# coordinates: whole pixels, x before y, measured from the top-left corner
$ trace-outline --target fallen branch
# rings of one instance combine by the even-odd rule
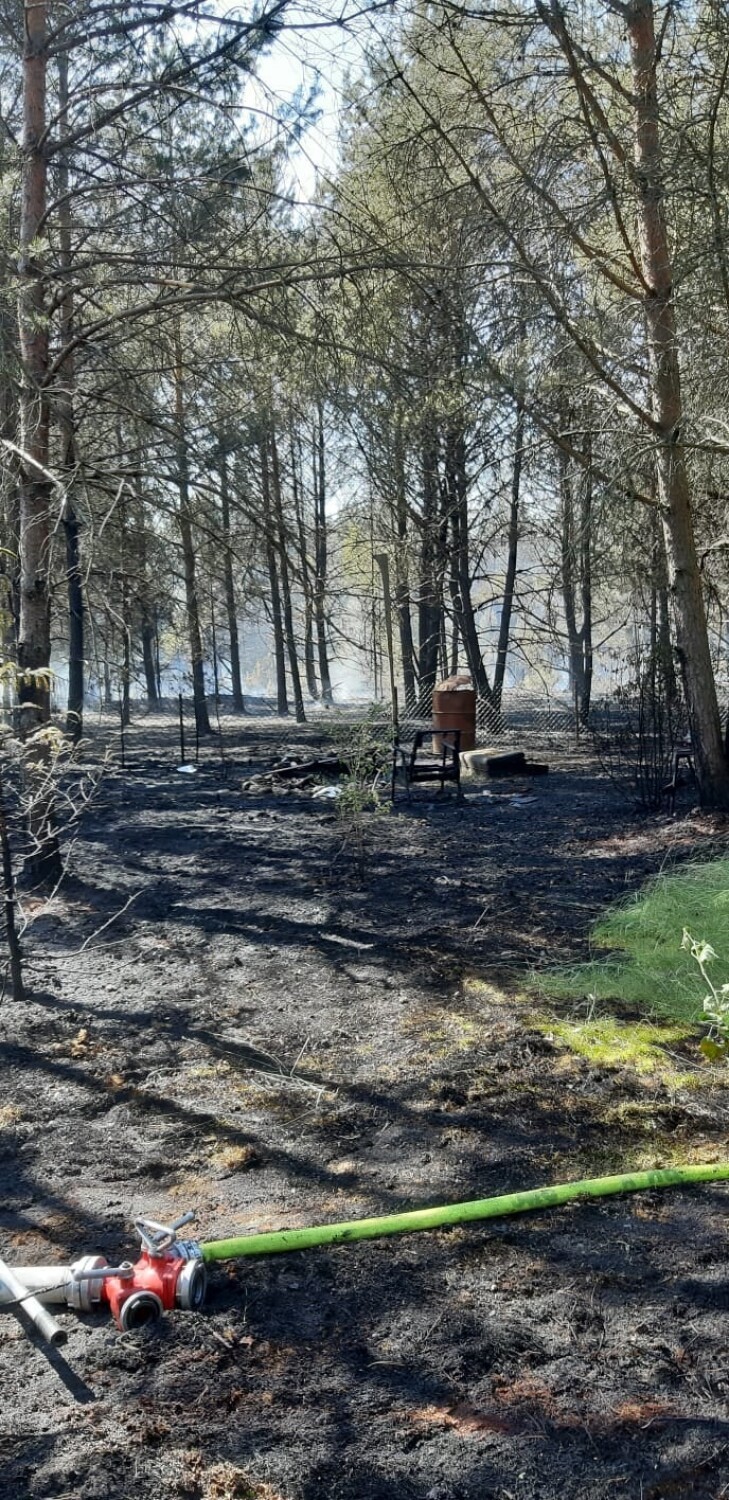
[[[265,773],[266,776],[275,777],[282,779],[303,778],[311,775],[322,774],[338,775],[347,774],[350,769],[349,764],[337,757],[321,757],[303,763],[287,765],[276,767]]]

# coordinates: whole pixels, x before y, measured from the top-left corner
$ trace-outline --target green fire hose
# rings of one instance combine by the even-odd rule
[[[398,1234],[437,1229],[449,1226],[556,1207],[573,1201],[669,1187],[678,1187],[729,1179],[729,1162],[644,1171],[576,1181],[483,1199],[421,1209],[378,1217],[306,1228],[286,1229],[205,1243],[200,1247],[205,1262],[304,1250],[320,1246],[344,1244]]]

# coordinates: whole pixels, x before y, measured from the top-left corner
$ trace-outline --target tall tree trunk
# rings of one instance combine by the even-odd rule
[[[221,695],[220,690],[220,678],[217,639],[217,632],[215,606],[215,597],[212,577],[210,583],[210,610],[211,644],[214,690],[214,699],[216,714],[219,713]]]
[[[593,627],[592,560],[593,490],[591,438],[588,432],[586,439],[584,472],[583,470],[580,509],[580,557],[581,579],[580,585],[582,608],[581,647],[583,674],[578,708],[581,722],[588,725],[590,712],[593,674]]]
[[[394,491],[393,514],[395,535],[394,562],[395,583],[394,597],[398,621],[405,704],[408,712],[413,712],[417,705],[416,683],[408,566],[408,526],[404,447],[401,415],[399,411],[395,426],[394,443]]]
[[[47,192],[46,146],[47,0],[24,0],[23,119],[18,314],[22,374],[20,398],[22,473],[20,500],[20,607],[18,649],[18,689],[22,731],[26,736],[50,721],[50,552],[49,405],[48,398],[49,350],[45,276],[42,262]],[[47,762],[30,788],[29,828],[33,849],[28,867],[31,880],[56,881],[61,871],[54,805],[46,774],[49,753],[40,746],[37,758]]]
[[[155,640],[155,623],[148,613],[143,613],[141,624],[141,644],[146,696],[149,703],[157,703],[159,696],[154,650]]]
[[[379,589],[381,577],[375,558],[377,547],[375,536],[374,499],[372,483],[369,487],[369,543],[370,565],[370,593],[369,616],[374,700],[378,702],[382,681],[381,658],[379,649],[380,631]]]
[[[5,660],[17,662],[17,649],[20,597],[19,551],[20,523],[20,500],[19,467],[16,455],[9,448],[0,467],[0,526],[5,544],[0,550],[0,649]],[[16,443],[19,426],[16,383],[10,376],[17,339],[9,303],[5,302],[0,308],[0,354],[3,376],[0,382],[0,435],[9,443]],[[14,689],[11,680],[3,679],[2,695],[9,708]]]
[[[453,616],[451,623],[450,650],[448,648],[448,643],[446,631],[445,613],[442,620],[442,628],[441,651],[442,669],[444,677],[458,675],[459,669],[459,630],[457,618]]]
[[[130,687],[131,683],[131,640],[129,581],[129,543],[127,519],[127,499],[126,492],[122,490],[119,501],[120,541],[120,576],[122,643],[122,657],[120,691],[121,727],[127,727],[131,720]],[[119,456],[124,452],[121,428],[120,423],[119,440]]]
[[[666,699],[671,706],[675,707],[678,699],[678,685],[676,676],[671,633],[670,610],[667,583],[665,550],[662,534],[656,547],[657,597],[657,632],[658,652],[661,665],[661,672]]]
[[[300,456],[297,451],[292,417],[291,422],[291,459],[292,489],[297,531],[301,571],[301,580],[304,603],[304,657],[307,686],[311,698],[315,700],[320,696],[316,677],[313,630],[314,606],[311,570],[309,561],[304,516],[304,487],[300,475]]]
[[[155,629],[154,638],[154,655],[155,675],[158,699],[162,699],[162,683],[160,653],[159,622],[159,616],[157,610],[155,610],[154,617],[154,625]]]
[[[317,419],[314,438],[314,512],[315,568],[314,603],[322,702],[326,705],[331,705],[333,701],[330,673],[326,627],[326,600],[328,557],[324,421],[323,406],[320,400],[317,404]]]
[[[189,501],[189,484],[186,466],[186,454],[178,444],[178,488],[180,497],[178,515],[182,551],[188,633],[191,657],[194,711],[198,735],[208,735],[212,732],[208,712],[204,678],[204,662],[197,590],[195,555]]]
[[[123,727],[129,726],[131,719],[131,703],[130,696],[131,674],[131,661],[130,638],[129,629],[124,625],[122,641],[122,667],[120,689],[121,721]]]
[[[657,508],[652,518],[652,535],[649,618],[650,628],[650,654],[654,669],[657,690],[669,709],[674,709],[678,701],[678,689],[671,636],[670,608],[668,594],[666,562],[663,529]]]
[[[232,555],[230,520],[230,503],[227,454],[224,443],[221,438],[219,453],[220,492],[223,551],[224,584],[229,641],[233,706],[235,712],[241,713],[245,712],[241,678],[239,638]]]
[[[107,633],[104,643],[103,674],[103,702],[105,708],[111,708],[113,704],[110,660],[114,649],[114,638],[113,623],[107,612]]]
[[[8,489],[0,501],[0,529],[6,541],[6,545],[0,553],[0,656],[4,662],[17,661],[17,641],[15,603],[16,570],[15,566],[18,531],[12,492]],[[13,695],[11,680],[4,674],[0,686],[0,701],[7,710],[11,709]]]
[[[438,466],[438,451],[436,448],[436,478],[438,495],[439,517],[435,540],[436,554],[435,584],[440,626],[440,645],[442,676],[455,675],[459,669],[459,621],[452,608],[449,618],[446,603],[446,582],[448,578],[448,596],[452,601],[454,592],[457,588],[457,568],[453,549],[450,545],[450,528],[451,522],[449,489],[445,473],[440,473]],[[450,622],[450,645],[448,639],[448,626]]]
[[[646,285],[644,304],[648,343],[653,414],[656,432],[655,459],[658,493],[665,539],[669,586],[675,624],[676,646],[688,707],[701,799],[704,806],[729,807],[729,766],[724,748],[693,527],[691,497],[682,430],[683,417],[671,261],[665,214],[657,81],[658,54],[652,0],[633,0],[624,9],[631,54],[635,116],[634,177],[642,270]]]
[[[295,713],[297,724],[306,722],[298,660],[293,614],[287,547],[287,537],[283,509],[283,501],[279,458],[274,425],[269,427],[273,507],[279,558],[284,628],[294,702]]]
[[[143,486],[142,456],[141,447],[137,447],[134,478],[135,511],[134,530],[137,548],[139,575],[138,600],[141,618],[140,629],[145,688],[148,703],[157,703],[160,697],[155,657],[156,623],[156,607],[150,603],[146,531],[146,517]]]
[[[2,767],[0,762],[0,885],[2,892],[4,911],[5,938],[8,952],[13,1001],[19,1002],[25,999],[22,965],[22,951],[17,928],[16,913],[16,892],[11,845],[8,826],[5,790],[2,775]]]
[[[438,479],[438,442],[432,423],[428,422],[423,433],[422,450],[422,531],[419,566],[420,572],[418,618],[418,670],[419,692],[418,712],[421,717],[430,714],[432,693],[438,674],[438,656],[443,622],[442,571],[439,566],[439,558],[441,534],[440,499]]]
[[[60,341],[64,356],[57,398],[58,423],[61,442],[61,468],[64,485],[62,520],[65,536],[69,647],[66,733],[77,743],[83,733],[85,628],[80,541],[80,525],[74,501],[77,463],[75,406],[75,362],[72,350],[75,328],[72,276],[72,245],[69,170],[68,158],[63,144],[68,132],[68,54],[62,48],[58,55],[59,110],[59,131],[61,142],[57,165],[60,261],[63,278],[63,290],[60,311]]]
[[[508,532],[507,539],[507,558],[493,687],[494,706],[500,713],[509,646],[516,583],[518,556],[521,476],[523,461],[524,431],[525,420],[523,399],[517,399],[514,443],[515,441],[512,470]]]
[[[493,704],[492,691],[482,657],[471,592],[468,510],[468,491],[465,452],[465,441],[462,424],[450,425],[446,437],[446,474],[451,516],[452,540],[455,562],[455,575],[452,602],[473,683],[479,695],[489,704]]]
[[[576,554],[574,500],[569,458],[561,448],[558,455],[560,475],[561,508],[560,529],[561,569],[561,590],[567,640],[568,671],[570,692],[575,702],[579,702],[583,687],[583,668],[581,634],[577,623],[576,582]]]
[[[82,583],[80,533],[80,525],[76,510],[67,491],[62,517],[66,546],[66,566],[69,620],[68,629],[69,635],[68,681],[66,732],[77,743],[83,732],[85,646],[85,609]],[[64,452],[64,468],[70,484],[70,470],[67,466],[75,463],[74,448],[69,445]]]
[[[259,435],[259,451],[261,470],[262,512],[270,590],[271,619],[274,639],[274,654],[276,670],[277,710],[280,716],[287,716],[289,712],[286,678],[285,657],[285,645],[276,547],[274,543],[269,457],[266,430],[262,424]]]
[[[194,711],[198,735],[208,735],[212,732],[207,707],[204,677],[204,663],[197,586],[195,551],[193,537],[190,498],[188,453],[185,426],[184,391],[181,338],[179,323],[175,324],[175,409],[177,476],[179,503],[177,516],[181,539],[186,606],[192,672]]]

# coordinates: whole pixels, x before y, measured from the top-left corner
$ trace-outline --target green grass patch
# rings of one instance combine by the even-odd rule
[[[709,943],[718,956],[711,966],[712,981],[718,986],[729,981],[729,859],[720,859],[704,864],[687,866],[677,872],[660,876],[629,901],[611,908],[592,930],[593,947],[611,951],[605,959],[539,973],[537,982],[542,993],[559,998],[593,997],[598,1000],[617,1001],[656,1016],[691,1023],[702,1022],[706,986],[695,961],[680,947],[684,927],[698,940]]]
[[[669,1076],[676,1082],[676,1065],[666,1056],[665,1047],[683,1041],[691,1030],[686,1025],[629,1021],[602,1015],[593,1019],[582,1021],[542,1016],[534,1018],[532,1025],[546,1036],[597,1066],[628,1067],[643,1075]]]

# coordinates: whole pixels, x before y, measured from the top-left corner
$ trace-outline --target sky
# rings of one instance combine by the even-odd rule
[[[294,187],[300,202],[310,202],[319,176],[334,177],[336,173],[340,119],[348,101],[347,77],[363,70],[366,43],[372,39],[376,18],[354,15],[358,8],[352,0],[304,0],[290,10],[288,25],[259,65],[257,88],[261,90],[263,107],[275,114],[279,105],[290,101],[299,88],[306,92],[314,85],[318,85],[318,122],[308,129],[292,159]],[[340,16],[352,16],[344,26],[336,24]]]

